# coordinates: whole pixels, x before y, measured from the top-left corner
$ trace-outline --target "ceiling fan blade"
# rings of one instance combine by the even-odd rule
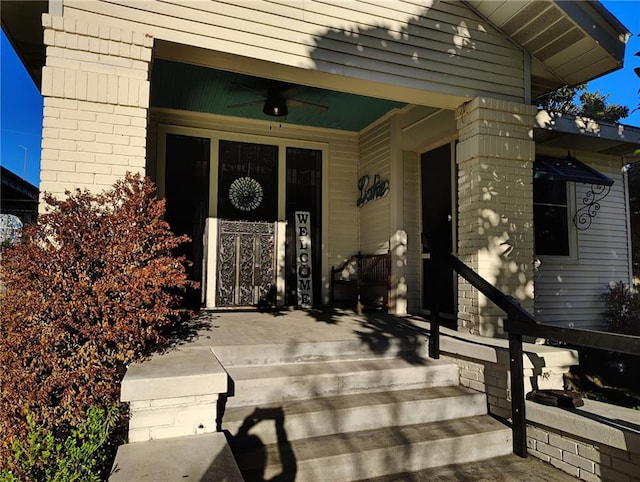
[[[263,97],[267,97],[267,95],[266,91],[257,89],[248,85],[232,81],[230,86],[232,86],[238,90],[245,90],[245,91],[254,93],[259,96]]]
[[[227,108],[234,109],[246,107],[260,104],[264,104],[265,100],[264,99],[260,100],[259,100],[241,103],[229,105],[226,106]]]
[[[303,101],[295,99],[288,99],[287,102],[288,106],[293,107],[304,108],[314,110],[320,112],[328,112],[328,107],[324,105]]]
[[[296,97],[306,89],[304,86],[297,85],[293,84],[284,83],[280,83],[272,86],[270,92],[275,93],[279,95],[284,98],[289,99]]]

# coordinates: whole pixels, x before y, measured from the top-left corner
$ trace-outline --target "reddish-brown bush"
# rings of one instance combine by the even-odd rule
[[[174,256],[173,251],[187,238],[174,236],[164,220],[164,202],[156,199],[153,184],[140,176],[129,174],[109,191],[96,195],[78,190],[62,201],[46,195],[49,212],[40,216],[37,224],[25,228],[21,242],[2,249],[0,327],[0,470],[9,458],[11,442],[26,432],[25,408],[29,410],[37,424],[49,428],[62,438],[84,415],[90,405],[105,407],[119,399],[119,382],[125,365],[164,345],[166,329],[183,314],[179,304],[188,285],[183,259]]]

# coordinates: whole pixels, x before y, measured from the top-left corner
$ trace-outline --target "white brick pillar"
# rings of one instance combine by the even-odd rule
[[[462,260],[487,280],[505,293],[514,297],[529,311],[533,312],[533,268],[534,246],[532,186],[532,162],[535,156],[533,137],[533,124],[536,110],[534,106],[487,98],[476,98],[457,109],[456,114],[459,137],[456,153],[458,168],[458,253]],[[467,283],[459,279],[459,324],[461,329],[486,336],[499,336],[503,334],[502,324],[504,313]]]
[[[46,61],[42,77],[42,93],[44,100],[41,176],[41,190],[59,195],[70,189],[85,188],[96,193],[109,187],[127,172],[144,172],[146,156],[147,112],[149,105],[149,66],[152,52],[153,38],[145,34],[53,15],[44,14],[42,19],[46,49]]]

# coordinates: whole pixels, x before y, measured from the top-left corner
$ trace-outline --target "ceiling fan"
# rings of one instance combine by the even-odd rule
[[[282,82],[274,81],[269,83],[265,89],[260,90],[246,85],[233,82],[233,85],[241,89],[252,92],[263,98],[258,100],[229,105],[227,107],[231,109],[243,108],[254,105],[263,104],[263,113],[272,117],[285,117],[289,111],[289,107],[311,109],[320,112],[328,112],[328,107],[324,105],[298,100],[294,98],[302,87]]]

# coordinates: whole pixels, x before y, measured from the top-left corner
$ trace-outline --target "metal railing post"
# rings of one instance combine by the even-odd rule
[[[440,359],[440,336],[439,329],[440,325],[439,320],[439,315],[438,311],[437,302],[434,302],[432,308],[430,319],[429,351],[429,357],[433,359]]]
[[[436,249],[432,249],[431,254],[431,283],[433,291],[432,296],[432,303],[430,309],[430,326],[429,349],[429,357],[433,359],[440,359],[440,329],[439,306],[437,287],[439,286],[442,261],[442,253]]]
[[[509,336],[510,378],[512,413],[513,452],[520,457],[527,457],[527,445],[523,361],[523,351],[522,336],[529,336],[549,339],[576,345],[586,346],[614,352],[636,355],[640,352],[640,336],[636,336],[568,327],[536,322],[534,317],[518,304],[515,299],[506,295],[465,264],[453,254],[442,255],[443,265],[451,269],[484,295],[507,314],[503,325]],[[432,333],[438,323],[437,310],[432,312]],[[423,234],[423,245],[428,248],[428,239]]]
[[[523,356],[522,335],[509,332],[510,379],[512,412],[512,422],[513,452],[517,455],[524,458],[527,458],[526,424],[525,401],[523,373]]]

